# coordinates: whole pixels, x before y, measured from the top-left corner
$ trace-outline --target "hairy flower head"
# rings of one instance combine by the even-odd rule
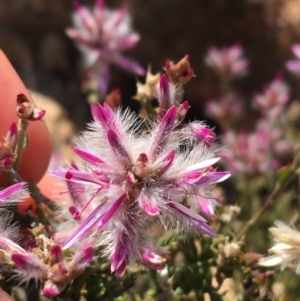
[[[208,66],[210,66],[219,76],[224,77],[228,79],[232,79],[244,75],[247,70],[249,64],[248,60],[243,57],[244,53],[243,52],[243,47],[238,44],[228,47],[225,46],[220,49],[213,47],[209,48],[206,55],[205,60]]]
[[[76,42],[83,54],[86,67],[92,72],[92,78],[98,82],[98,87],[102,93],[107,93],[109,74],[109,65],[113,63],[135,74],[140,75],[144,75],[144,69],[135,62],[123,56],[121,53],[126,50],[132,48],[139,39],[139,35],[132,30],[131,25],[131,19],[125,7],[113,11],[106,8],[103,0],[96,0],[95,7],[91,10],[76,2],[75,12],[73,15],[74,28],[70,28],[66,30],[67,35]]]
[[[79,224],[64,244],[64,248],[69,248],[90,234],[92,240],[104,247],[104,251],[111,262],[111,270],[118,275],[122,274],[128,263],[145,261],[144,254],[149,245],[154,245],[156,240],[155,229],[161,227],[166,230],[172,229],[195,234],[200,232],[212,236],[216,235],[207,223],[204,217],[194,212],[193,208],[213,208],[213,206],[204,206],[203,202],[213,202],[211,195],[205,197],[206,188],[211,184],[223,181],[231,175],[227,172],[218,172],[212,166],[220,159],[215,157],[214,150],[211,144],[214,137],[210,131],[198,122],[190,123],[189,126],[179,125],[177,106],[171,106],[165,113],[162,118],[147,127],[146,123],[139,123],[135,116],[128,111],[113,111],[109,106],[97,104],[91,106],[94,121],[90,126],[90,130],[85,132],[73,150],[84,162],[75,164],[69,168],[50,172],[56,176],[61,177],[73,183],[72,189],[83,192],[75,202],[70,211]]]
[[[284,107],[289,99],[290,93],[288,85],[284,81],[281,75],[279,73],[276,78],[268,85],[264,86],[264,93],[255,96],[254,100],[256,105],[262,113],[268,117],[269,119],[274,120],[278,119],[283,113]]]

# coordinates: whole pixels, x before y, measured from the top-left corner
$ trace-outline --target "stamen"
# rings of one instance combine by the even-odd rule
[[[102,187],[98,189],[97,190],[90,199],[85,205],[81,211],[80,214],[81,215],[89,205],[99,193],[101,191]]]
[[[222,201],[222,197],[221,196],[215,197],[211,196],[207,196],[197,193],[186,193],[186,195],[194,195],[199,196],[205,199],[213,199],[219,202]]]
[[[100,189],[98,188],[91,188],[93,189],[83,190],[85,189],[79,190],[81,189],[77,190],[68,190],[59,192],[60,195],[67,194],[67,193],[76,192],[85,193],[89,192]]]

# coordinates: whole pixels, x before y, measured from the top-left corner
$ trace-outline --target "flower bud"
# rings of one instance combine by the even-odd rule
[[[33,104],[33,103],[30,102],[24,94],[18,94],[17,97],[17,114],[20,119],[25,120],[39,120],[45,115],[46,111],[41,109],[35,108]]]
[[[104,103],[108,104],[112,109],[114,109],[120,106],[121,102],[121,93],[120,89],[113,89],[112,92],[105,97]]]
[[[189,55],[186,55],[176,64],[169,60],[166,61],[165,68],[166,73],[170,79],[173,84],[179,84],[177,83],[186,84],[192,77],[196,76],[194,74],[193,68],[192,70],[189,60]]]
[[[49,274],[49,279],[58,284],[67,284],[69,283],[71,279],[71,275],[69,265],[64,261],[63,261],[53,265],[50,269]]]
[[[150,171],[147,162],[148,164],[148,158],[146,154],[145,153],[141,153],[138,158],[136,162],[134,163],[133,170],[134,174],[137,178],[141,179],[145,177],[149,174]]]
[[[51,248],[50,255],[50,266],[54,266],[53,265],[62,261],[65,259],[63,254],[62,251],[61,247],[59,245],[55,245]]]
[[[52,281],[49,280],[45,282],[42,292],[45,297],[47,297],[51,298],[59,294],[60,292],[60,291],[57,285],[52,282]]]
[[[80,248],[78,252],[76,252],[70,265],[71,265],[72,277],[74,278],[83,272],[88,265],[89,265],[93,258],[93,250],[91,246],[92,245],[87,244],[81,250]]]

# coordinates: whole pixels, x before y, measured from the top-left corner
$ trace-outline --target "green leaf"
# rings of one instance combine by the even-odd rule
[[[28,134],[26,132],[26,134],[23,141],[22,149],[24,150],[28,147],[30,142]]]
[[[290,164],[282,167],[277,171],[278,175],[278,179],[277,180],[279,185],[283,186],[293,177],[294,173],[293,167],[292,164]]]

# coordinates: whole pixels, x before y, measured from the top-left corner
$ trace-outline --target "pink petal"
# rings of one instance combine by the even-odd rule
[[[243,54],[243,49],[241,45],[239,44],[237,44],[233,46],[228,48],[227,51],[228,49],[227,53],[229,58],[229,62],[231,62],[239,59]]]
[[[125,259],[116,271],[115,270],[116,277],[119,277],[117,278],[121,277],[124,272],[126,268],[126,263]]]
[[[90,107],[93,118],[95,121],[99,121],[102,125],[103,126],[105,126],[107,122],[108,117],[106,110],[101,104],[97,103],[98,104],[90,104]]]
[[[176,174],[174,179],[178,178],[178,182],[179,181],[184,184],[193,184],[198,181],[201,176],[202,176],[202,172],[200,171],[192,171],[185,173],[178,176],[176,176]]]
[[[131,163],[131,159],[127,151],[124,146],[123,146],[121,141],[117,134],[111,129],[109,129],[107,133],[107,135],[108,141],[117,157],[121,163],[125,166],[127,166]]]
[[[298,60],[291,60],[287,61],[285,65],[287,69],[290,69],[288,70],[299,72],[300,70],[300,61]]]
[[[71,262],[72,272],[79,273],[83,271],[91,262],[93,258],[93,249],[91,245],[88,244],[83,247],[83,249],[79,248],[77,252],[75,254]]]
[[[231,67],[232,69],[233,74],[236,75],[240,75],[244,72],[245,72],[249,64],[250,63],[246,60],[244,59],[240,59],[242,60],[239,60],[233,63]]]
[[[293,44],[291,48],[293,52],[296,56],[300,58],[300,44]]]
[[[9,187],[4,189],[0,191],[0,202],[4,200],[5,198],[18,191],[22,188],[28,183],[24,182],[20,182],[22,183],[18,183],[10,186]]]
[[[166,251],[166,250],[152,246],[146,246],[142,248],[141,249],[142,259],[141,263],[149,268],[156,270],[160,270],[163,269],[166,261],[166,258],[162,256],[166,256],[170,253]]]
[[[91,41],[86,35],[81,33],[81,32],[77,30],[72,28],[69,28],[65,30],[66,35],[70,38],[77,42],[79,44],[83,45],[87,47],[91,47],[92,46]]]
[[[177,107],[177,113],[180,117],[180,120],[183,120],[188,111],[190,107],[189,102],[186,100]]]
[[[214,213],[214,205],[213,207],[214,202],[211,200],[209,200],[209,197],[199,197],[197,201],[197,204],[200,210],[207,215],[213,215]]]
[[[38,109],[39,108],[34,108],[33,111],[33,113],[31,117],[29,118],[32,120],[39,120],[46,114],[46,110]]]
[[[15,141],[17,140],[18,134],[18,130],[17,125],[14,121],[14,123],[12,123],[8,132],[5,138],[6,143],[10,144]]]
[[[214,159],[209,159],[196,164],[192,165],[185,169],[185,171],[195,171],[204,169],[211,166],[220,160],[220,158],[212,158]]]
[[[83,221],[76,229],[72,234],[65,242],[63,248],[64,249],[66,249],[72,246],[86,236],[101,218],[108,207],[110,203],[104,202],[98,205]]]
[[[206,234],[212,237],[217,237],[217,234],[215,232],[207,223],[196,220],[192,220],[192,222],[193,226],[205,234]]]
[[[196,182],[194,183],[197,185],[208,185],[213,183],[217,183],[221,182],[225,180],[231,176],[231,173],[226,171],[222,172],[211,172],[204,175]]]
[[[9,251],[17,251],[22,253],[26,253],[26,251],[17,244],[9,239],[8,239],[4,237],[0,237],[0,249],[1,249]]]
[[[156,173],[158,176],[162,176],[169,168],[171,166],[175,156],[175,152],[173,149],[172,151],[168,153],[164,156],[160,158],[155,163],[152,167],[152,168]]]
[[[96,0],[95,3],[95,9],[99,9],[101,12],[105,7],[105,5],[104,0]]]
[[[85,6],[79,5],[77,5],[76,10],[76,16],[74,17],[78,17],[78,21],[82,24],[79,24],[86,29],[89,33],[92,33],[97,32],[97,25],[93,16],[89,9],[88,10]]]
[[[149,152],[149,156],[148,156],[152,161],[156,159],[161,152],[163,152],[168,142],[171,133],[174,127],[177,113],[177,109],[176,106],[172,106],[166,113],[160,123],[157,127],[151,139]]]
[[[115,128],[116,123],[115,116],[113,111],[110,107],[105,105],[103,106],[99,104],[95,104],[97,105],[92,105],[90,106],[92,115],[95,121],[101,122],[100,123],[104,129],[113,128]]]
[[[201,126],[196,133],[196,137],[201,138],[203,138],[203,141],[209,146],[211,146],[215,140],[216,136],[216,134],[210,129],[204,126]]]
[[[107,164],[102,160],[98,157],[79,148],[73,146],[73,148],[71,145],[71,149],[80,157],[84,160],[98,167],[104,168],[102,167],[107,167]]]
[[[132,48],[135,44],[139,41],[140,37],[138,34],[134,33],[132,34],[130,34],[120,39],[117,43],[117,48],[120,50]]]
[[[139,64],[134,61],[124,57],[120,55],[116,56],[115,56],[113,60],[115,64],[116,64],[125,69],[137,75],[142,76],[145,74],[145,69],[140,66]]]
[[[17,267],[23,270],[29,274],[35,275],[35,276],[39,277],[43,277],[46,272],[46,270],[45,266],[42,262],[35,254],[29,253],[25,254],[15,253],[16,254],[12,254],[11,258]]]
[[[98,223],[98,230],[102,228],[115,212],[127,197],[126,194],[123,194],[121,197],[114,202],[113,203],[107,211],[103,215]]]
[[[126,17],[128,15],[128,11],[126,7],[125,6],[115,11],[114,12],[110,18],[106,20],[105,27],[108,29],[116,30],[116,29]]]
[[[50,253],[50,266],[54,265],[55,264],[64,260],[64,255],[60,246],[59,245],[55,245],[51,248]]]
[[[127,235],[121,235],[121,237],[118,241],[116,245],[116,248],[112,256],[111,261],[111,271],[112,273],[119,269],[122,265],[126,258],[128,252],[129,246]]]
[[[139,205],[141,206],[141,207],[148,215],[153,216],[159,215],[159,210],[155,199],[149,195],[144,191],[143,190],[138,198]]]
[[[57,285],[50,281],[47,281],[44,286],[42,292],[43,296],[50,298],[52,298],[59,294],[60,292],[60,291]]]
[[[170,95],[170,93],[169,82],[167,77],[164,73],[161,77],[159,85],[159,94],[158,99],[160,106],[160,108],[167,110],[168,109],[172,106],[172,101]]]
[[[179,203],[175,202],[168,202],[168,206],[177,210],[181,213],[191,218],[202,222],[206,222],[206,219],[199,215],[193,211],[189,209],[185,206]]]

